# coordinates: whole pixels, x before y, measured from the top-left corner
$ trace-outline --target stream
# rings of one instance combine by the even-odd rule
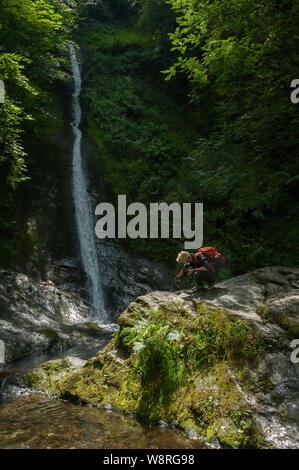
[[[202,442],[189,439],[181,432],[174,428],[167,427],[163,422],[159,425],[146,422],[115,412],[109,409],[100,409],[85,405],[75,404],[64,400],[56,399],[44,393],[33,393],[29,390],[10,383],[10,378],[14,379],[14,374],[27,371],[38,364],[47,360],[73,356],[85,359],[91,356],[91,349],[87,350],[80,347],[54,355],[45,354],[41,356],[23,359],[7,366],[0,371],[0,449],[43,449],[47,448],[58,449],[70,448],[89,449],[167,449],[202,448]]]
[[[51,448],[55,449],[68,448],[111,449],[115,448],[124,449],[152,448],[157,449],[200,448],[200,443],[186,438],[176,430],[161,426],[148,424],[116,413],[54,399],[42,394],[25,395],[15,398],[11,398],[0,405],[0,448],[31,448],[38,449]]]

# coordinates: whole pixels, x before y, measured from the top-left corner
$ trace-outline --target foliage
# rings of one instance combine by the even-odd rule
[[[32,116],[37,119],[42,119],[42,113],[46,112],[46,108],[37,110],[37,102],[40,106],[46,102],[45,92],[49,89],[49,84],[55,80],[63,78],[65,74],[61,70],[61,64],[64,62],[67,50],[67,42],[76,17],[72,7],[76,4],[68,1],[68,5],[62,0],[39,0],[34,2],[27,0],[20,2],[13,0],[0,0],[0,78],[5,80],[6,98],[4,105],[0,105],[0,128],[1,138],[0,142],[1,162],[5,167],[9,183],[13,188],[18,183],[26,179],[25,153],[22,135],[27,128],[33,131],[34,123],[29,126],[25,125],[25,121],[32,120]]]
[[[85,53],[87,58],[86,97],[88,105],[89,125],[105,163],[105,177],[113,194],[127,193],[129,202],[204,202],[204,244],[215,246],[226,255],[227,265],[220,273],[223,277],[270,265],[296,266],[299,260],[298,239],[298,207],[296,200],[298,181],[297,137],[298,117],[297,108],[290,102],[290,86],[298,60],[296,55],[298,5],[294,2],[258,2],[253,0],[196,2],[171,0],[172,12],[163,0],[142,0],[140,4],[137,26],[117,23],[106,29],[101,24],[83,29]],[[135,240],[127,243],[134,251],[169,262],[175,259],[176,251],[183,247],[183,240]],[[165,32],[169,32],[173,48],[171,54]],[[164,69],[166,82],[162,83],[159,72]],[[174,14],[178,24],[174,29]]]
[[[165,400],[172,395],[180,383],[184,382],[184,378],[196,371],[213,368],[217,363],[228,362],[253,361],[265,352],[265,344],[259,335],[253,332],[244,321],[234,320],[229,319],[224,311],[206,308],[203,304],[198,306],[198,317],[186,328],[182,328],[182,324],[175,325],[172,319],[168,319],[162,309],[156,310],[152,309],[146,312],[144,320],[138,321],[134,327],[124,327],[115,334],[116,345],[121,348],[127,349],[135,355],[137,359],[132,369],[133,381],[138,377],[143,388],[150,390],[149,395],[154,396],[161,395]]]
[[[291,103],[289,88],[296,68],[298,43],[297,26],[299,7],[297,2],[255,1],[257,0],[195,2],[188,0],[169,0],[177,14],[178,27],[170,35],[174,50],[179,54],[177,62],[166,71],[168,79],[182,72],[187,75],[192,87],[191,98],[200,102],[206,95],[213,96],[211,103],[215,119],[209,134],[199,140],[196,148],[186,161],[186,167],[193,167],[191,178],[187,178],[186,187],[197,186],[196,196],[205,202],[208,215],[206,230],[215,238],[226,236],[236,259],[237,252],[241,271],[280,262],[276,246],[282,242],[288,249],[282,248],[285,265],[297,265],[299,257],[296,241],[298,232],[298,212],[294,197],[298,187],[297,131],[298,125],[298,115],[296,107]],[[223,236],[219,229],[223,225]]]
[[[85,67],[88,72],[86,78],[86,86],[83,94],[86,104],[89,131],[96,143],[105,167],[105,180],[112,188],[114,195],[127,194],[128,203],[139,201],[144,203],[165,201],[172,202],[176,200],[178,187],[177,182],[179,165],[182,155],[187,156],[192,149],[191,142],[197,138],[190,121],[188,129],[184,128],[186,121],[186,105],[168,93],[169,84],[164,84],[162,75],[156,68],[156,58],[155,43],[150,35],[141,34],[138,28],[115,25],[96,27],[89,23],[87,27],[81,28],[81,45],[85,60]],[[147,240],[135,240],[130,245],[133,249],[149,256],[171,260],[172,254],[180,247],[180,241],[176,240],[153,241]],[[102,173],[93,176],[94,185],[98,184],[96,178],[102,179]]]
[[[38,161],[42,168],[46,153],[45,148],[51,148],[51,138],[59,136],[60,106],[55,102],[53,90],[57,80],[63,80],[69,76],[65,71],[65,65],[69,54],[67,42],[71,37],[77,18],[74,6],[80,7],[81,1],[47,0],[24,0],[20,2],[16,0],[0,0],[0,78],[5,84],[5,103],[0,105],[0,157],[1,175],[0,206],[1,210],[0,223],[0,257],[1,263],[9,264],[15,261],[19,263],[32,254],[33,247],[39,249],[36,238],[29,233],[30,219],[29,208],[19,183],[29,180],[34,174],[33,166]],[[35,184],[27,182],[26,187],[29,191]],[[54,160],[51,167],[56,166]]]
[[[137,2],[126,0],[103,0],[92,4],[81,1],[47,0],[30,1],[0,0],[0,78],[5,80],[6,102],[0,106],[0,148],[1,182],[4,188],[0,200],[2,207],[11,206],[10,189],[29,178],[27,153],[29,143],[47,140],[45,129],[54,115],[50,96],[54,81],[65,78],[64,64],[68,54],[67,44],[78,18],[74,8],[84,7],[84,16],[78,36],[85,61],[85,89],[84,98],[88,129],[99,149],[104,165],[104,175],[112,203],[118,194],[127,194],[129,202],[204,202],[204,245],[213,245],[225,254],[228,263],[221,273],[223,277],[270,265],[280,264],[296,266],[299,260],[298,237],[299,223],[297,198],[298,188],[297,128],[299,123],[297,108],[290,100],[290,86],[298,63],[297,54],[298,36],[297,32],[298,2],[267,0],[212,0],[208,1],[178,0],[141,0]],[[147,240],[128,241],[128,246],[136,252],[174,264],[175,253],[183,247],[183,240]],[[1,220],[5,234],[5,251],[16,220],[10,208]],[[102,165],[92,178],[102,178]]]
[[[175,14],[171,9],[168,0],[139,0],[141,5],[139,13],[139,20],[138,24],[143,30],[158,34],[160,36],[165,37],[166,33],[168,33],[173,30],[175,23]]]
[[[149,311],[150,321],[139,321],[134,328],[123,328],[120,333],[116,336],[118,344],[131,348],[133,352],[137,357],[137,361],[132,369],[133,375],[137,375],[140,379],[143,387],[148,387],[151,383],[155,390],[167,397],[173,393],[177,385],[179,379],[184,370],[181,364],[182,348],[181,344],[182,332],[173,328],[171,324],[159,318],[159,312],[153,310]]]
[[[189,339],[190,343],[186,349],[187,361],[189,367],[199,368],[212,365],[219,361],[237,361],[248,360],[252,361],[265,351],[265,344],[259,335],[253,332],[245,322],[240,320],[232,320],[228,318],[224,311],[209,309],[204,304],[199,304],[198,309],[198,317],[190,327]]]

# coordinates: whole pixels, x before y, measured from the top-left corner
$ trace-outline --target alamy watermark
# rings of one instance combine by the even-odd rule
[[[5,344],[1,339],[0,341],[0,366],[4,364],[5,364]]]
[[[294,88],[290,96],[291,102],[294,104],[298,104],[299,102],[299,79],[293,79],[291,83],[291,88]]]
[[[5,101],[5,85],[3,80],[0,80],[0,104],[3,104]]]
[[[183,236],[185,240],[184,245],[184,249],[196,249],[201,247],[203,242],[203,203],[197,203],[193,204],[189,203],[176,203],[168,204],[164,202],[158,203],[149,203],[149,209],[142,203],[137,202],[130,204],[127,208],[127,202],[126,195],[118,195],[118,202],[117,215],[114,206],[110,203],[101,203],[96,206],[95,215],[102,217],[96,224],[95,231],[96,235],[99,239],[112,238],[128,238],[135,239],[139,238],[144,239],[149,238],[153,239],[162,238],[171,238],[181,239]],[[129,221],[127,217],[131,217]]]
[[[299,339],[295,339],[291,342],[290,346],[293,350],[290,357],[292,363],[296,364],[299,363]]]

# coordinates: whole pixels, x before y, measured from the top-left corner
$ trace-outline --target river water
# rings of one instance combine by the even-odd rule
[[[14,380],[10,384],[10,378],[14,379],[14,374],[27,371],[39,363],[51,359],[61,358],[70,355],[85,359],[91,356],[91,350],[86,350],[82,348],[74,348],[70,351],[61,352],[58,356],[46,355],[38,357],[27,358],[5,367],[0,374],[0,448],[15,449],[43,449],[47,448],[58,449],[68,448],[93,449],[136,449],[140,448],[157,449],[202,448],[202,442],[189,439],[179,430],[165,426],[141,421],[107,409],[99,409],[85,405],[76,404],[63,400],[59,400],[45,394],[33,392],[16,385]]]
[[[178,430],[146,423],[116,413],[54,399],[42,394],[25,394],[24,396],[12,397],[0,404],[0,448],[26,448],[41,449],[50,448],[54,449],[65,448],[114,449],[112,448],[126,449],[151,448],[155,449],[200,448],[200,443],[186,438]]]
[[[0,368],[0,448],[17,449],[27,448],[40,449],[49,448],[56,449],[67,448],[122,449],[139,448],[158,449],[201,448],[203,444],[199,441],[188,439],[184,433],[176,429],[161,425],[141,421],[107,409],[99,409],[85,405],[76,404],[63,400],[59,400],[45,394],[33,392],[20,386],[15,374],[21,374],[27,372],[40,363],[70,356],[85,360],[96,355],[98,351],[108,343],[112,333],[103,332],[101,341],[94,344],[76,346],[69,350],[29,357],[19,360]]]

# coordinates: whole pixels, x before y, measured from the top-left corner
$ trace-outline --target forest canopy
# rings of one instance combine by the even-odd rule
[[[102,22],[101,30],[96,28],[90,17],[89,29],[93,23],[94,31],[84,29],[83,43],[87,48],[88,73],[85,94],[90,106],[90,126],[98,141],[115,194],[124,189],[121,175],[127,173],[126,189],[131,201],[204,202],[205,244],[219,246],[231,260],[230,269],[235,273],[273,264],[298,265],[298,206],[296,196],[298,192],[298,108],[290,100],[290,85],[298,72],[298,1],[217,0],[143,0],[120,20],[119,7],[124,1],[102,1],[92,11],[105,8],[110,13]],[[181,245],[173,241],[156,243],[134,241],[133,249],[154,254],[160,259],[168,252],[172,256]]]
[[[0,78],[6,82],[6,101],[0,108],[0,160],[2,178],[13,188],[20,182],[30,185],[30,172],[26,172],[26,135],[42,136],[40,129],[51,121],[51,94],[55,81],[66,78],[67,41],[74,36],[81,47],[84,65],[84,88],[82,97],[86,114],[86,130],[97,145],[111,199],[122,193],[128,195],[128,202],[204,202],[204,244],[216,246],[230,259],[227,275],[273,264],[296,266],[299,260],[298,245],[299,219],[297,197],[299,187],[298,164],[298,107],[290,101],[291,81],[298,78],[298,31],[299,5],[297,1],[258,0],[138,0],[98,0],[93,2],[54,0],[0,0]],[[184,240],[134,240],[129,246],[133,251],[170,262]],[[79,33],[74,31],[79,22]],[[77,16],[80,6],[81,20]]]
[[[74,9],[75,1],[53,0],[25,0],[21,2],[17,0],[0,0],[0,77],[5,83],[6,98],[4,104],[0,106],[0,145],[1,171],[6,173],[11,186],[26,179],[26,170],[24,146],[22,135],[25,130],[33,132],[40,121],[51,118],[47,114],[47,93],[53,81],[65,77],[61,67],[66,55],[67,41],[76,19]],[[35,123],[27,124],[35,118]]]

